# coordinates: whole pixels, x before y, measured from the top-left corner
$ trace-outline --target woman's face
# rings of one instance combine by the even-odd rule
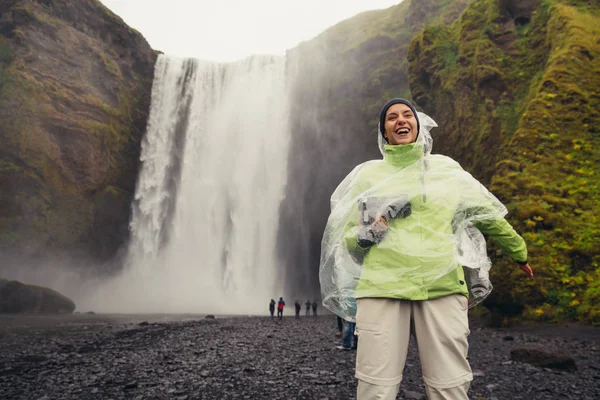
[[[394,104],[387,110],[385,118],[385,133],[384,135],[390,145],[396,145],[409,144],[415,142],[418,134],[416,117],[410,107],[404,104]]]

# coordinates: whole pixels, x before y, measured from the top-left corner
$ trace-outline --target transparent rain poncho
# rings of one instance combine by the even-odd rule
[[[382,135],[378,134],[378,144],[384,159],[368,161],[356,167],[340,184],[331,197],[331,212],[323,235],[320,265],[320,283],[324,306],[346,320],[354,321],[356,310],[356,298],[375,297],[420,300],[443,295],[445,290],[452,291],[455,285],[467,284],[471,307],[485,299],[492,290],[489,274],[491,263],[487,255],[485,238],[475,225],[503,218],[507,212],[506,208],[482,185],[453,160],[443,155],[430,155],[433,141],[429,130],[438,124],[425,114],[418,113],[420,129],[417,141],[411,145],[389,146],[383,140]],[[451,280],[461,266],[464,270],[465,283]]]

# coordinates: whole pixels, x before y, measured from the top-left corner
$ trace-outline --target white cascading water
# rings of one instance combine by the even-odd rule
[[[263,313],[269,300],[283,295],[281,267],[277,262],[275,249],[280,205],[285,190],[289,138],[288,119],[288,99],[285,82],[285,57],[255,56],[233,64],[220,64],[188,59],[178,59],[160,55],[156,65],[149,121],[146,136],[142,145],[142,165],[136,191],[131,224],[131,239],[124,273],[113,281],[99,287],[90,306],[99,311],[124,312],[231,313],[237,314]]]

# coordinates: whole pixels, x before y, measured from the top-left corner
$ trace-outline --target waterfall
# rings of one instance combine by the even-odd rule
[[[95,306],[98,310],[123,312],[264,313],[269,299],[283,295],[282,268],[276,260],[276,236],[279,224],[279,206],[285,191],[289,137],[288,118],[288,96],[286,92],[284,57],[255,56],[236,63],[221,64],[190,59],[178,59],[160,55],[156,63],[149,122],[142,146],[141,165],[130,224],[131,236],[124,273],[105,290],[100,290],[102,303]]]

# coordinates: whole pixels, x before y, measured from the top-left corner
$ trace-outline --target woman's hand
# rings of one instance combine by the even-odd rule
[[[388,223],[386,219],[381,216],[376,216],[375,220],[371,226],[374,233],[379,234],[387,231],[388,227]]]
[[[520,264],[520,268],[531,278],[533,278],[533,272],[531,268],[528,263],[524,263],[526,264]]]

